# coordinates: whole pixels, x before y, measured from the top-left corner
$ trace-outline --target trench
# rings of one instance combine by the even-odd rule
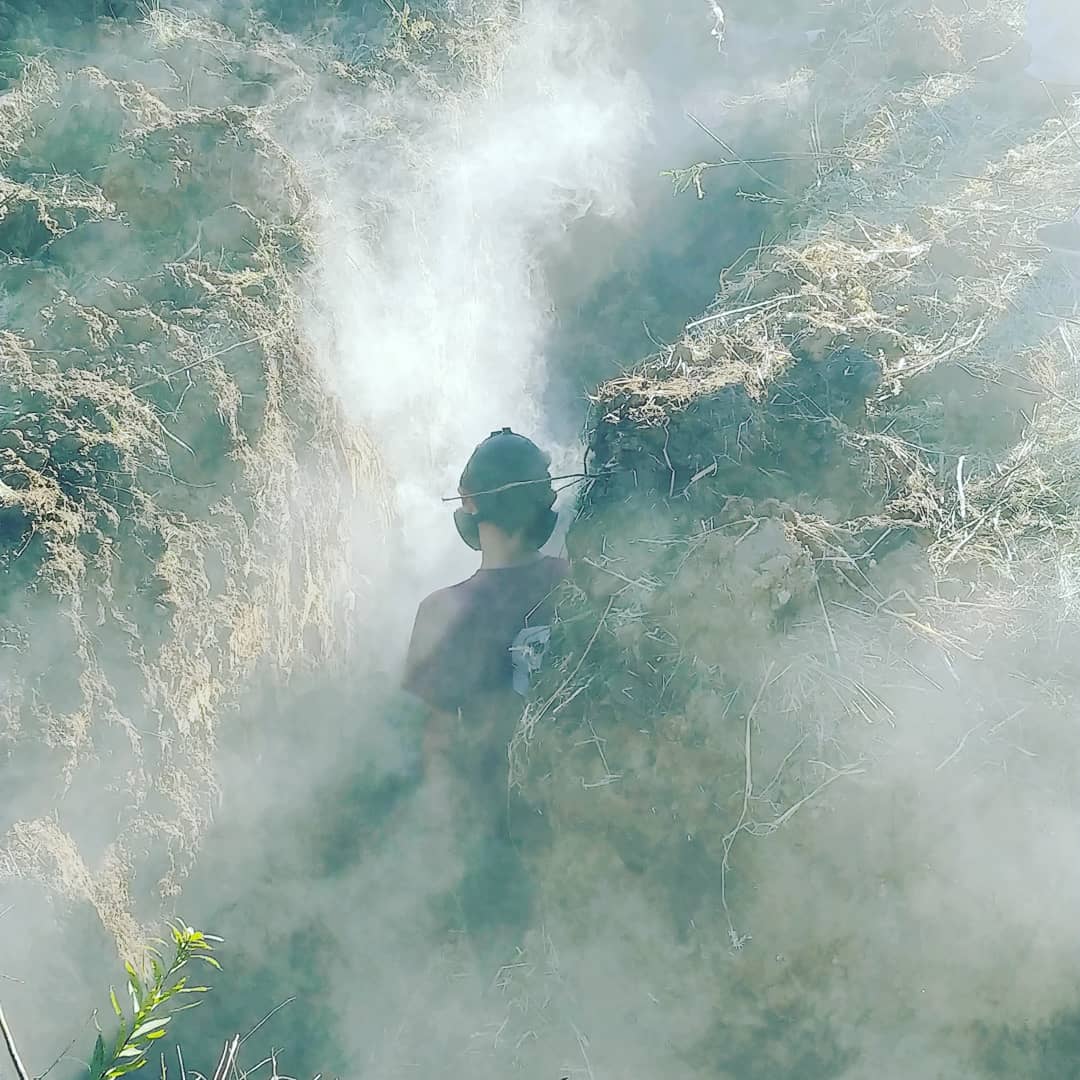
[[[515,911],[528,910],[528,877],[513,860],[546,844],[543,823],[516,835],[518,851],[503,851],[478,829],[474,835],[427,802],[415,763],[420,718],[395,693],[396,661],[409,613],[372,608],[360,644],[342,667],[295,673],[285,688],[261,671],[219,731],[214,749],[223,791],[217,818],[183,891],[181,914],[226,939],[212,999],[178,1025],[188,1063],[209,1074],[217,1046],[266,1017],[250,1047],[271,1047],[291,1075],[456,1075],[447,1055],[471,1039],[493,989],[488,975],[516,953]],[[719,275],[796,224],[784,193],[806,189],[806,162],[775,163],[808,126],[798,95],[754,95],[782,82],[804,58],[780,50],[766,59],[751,51],[722,72],[697,4],[682,16],[642,21],[626,51],[652,105],[649,136],[614,181],[633,208],[621,217],[578,205],[570,191],[563,230],[541,228],[529,252],[544,301],[542,424],[553,441],[572,446],[589,418],[587,395],[603,380],[665,349],[714,298]],[[815,1008],[764,1008],[748,979],[739,1017],[718,1017],[703,1037],[677,1045],[679,1017],[671,1014],[671,1059],[705,1075],[815,1078],[845,1075],[857,1065]],[[717,868],[688,844],[644,865],[644,839],[630,828],[604,839],[631,873],[648,876],[670,921],[672,955],[687,946],[686,926],[716,883]],[[1066,1013],[1046,1029],[982,1032],[985,1058],[968,1064],[991,1075],[1022,1075],[1035,1060],[1044,1076],[1069,1075],[1077,1041],[1075,1016]],[[364,57],[379,37],[384,3],[341,3],[332,33],[346,58]],[[110,967],[113,943],[84,903],[68,928],[92,979]],[[983,402],[949,416],[957,453],[978,442],[1001,419]],[[168,869],[165,852],[139,862],[136,911],[149,925],[161,915],[151,884]],[[703,175],[703,198],[691,187],[677,195],[663,170],[724,159]],[[96,854],[108,841],[107,821],[89,816],[70,827],[79,844]],[[270,18],[289,32],[303,34],[316,6],[281,4]],[[722,410],[704,408],[700,428],[683,426],[682,441],[705,443],[723,422]],[[616,926],[598,966],[635,974],[632,949],[620,954]],[[914,396],[969,398],[970,381],[942,387],[935,370]],[[469,835],[467,887],[445,849],[455,830]],[[991,458],[1018,438],[1020,426],[1002,389],[1003,422]],[[508,869],[526,895],[506,889],[502,904],[491,903],[483,885]],[[85,777],[73,789],[69,805],[105,805]],[[101,652],[118,662],[123,641],[102,633]],[[216,589],[225,566],[207,559],[207,574]],[[136,712],[135,689],[117,683],[126,707]],[[205,447],[222,449],[221,431],[210,425]],[[465,910],[475,950],[460,947]],[[106,818],[121,812],[121,795],[110,791]],[[632,1045],[633,1016],[616,1029]],[[594,983],[599,1009],[605,984],[603,970]],[[190,495],[183,504],[191,513],[207,509]],[[921,1020],[900,1020],[909,1036]],[[530,1076],[527,1043],[519,1058]],[[489,1075],[478,1056],[475,1075]]]
[[[409,1009],[440,980],[422,967],[454,934],[454,888],[432,883],[409,849],[424,826],[410,744],[415,735],[393,692],[393,665],[374,676],[362,661],[350,675],[317,673],[295,680],[285,694],[251,692],[243,710],[244,739],[227,738],[220,750],[226,797],[185,894],[188,917],[228,938],[226,971],[217,979],[213,1012],[191,1014],[186,1036],[211,1044],[293,998],[259,1033],[265,1043],[282,1046],[293,1076],[322,1072],[357,1073],[357,1058],[337,1041],[342,1015],[354,1014],[353,1045],[385,1045],[395,1009]],[[746,158],[768,157],[785,143],[790,118],[783,103],[744,106],[698,117],[711,133],[690,118],[745,84],[714,79],[673,90],[668,77],[673,61],[686,70],[709,70],[717,61],[713,39],[673,29],[664,63],[645,73],[654,107],[648,146],[622,181],[636,209],[625,221],[585,214],[535,254],[552,302],[545,351],[548,368],[543,404],[550,435],[568,444],[579,438],[588,415],[587,395],[598,383],[664,349],[714,299],[720,275],[763,242],[783,234],[792,221],[787,205],[768,196],[786,183],[783,165],[731,166],[709,175],[704,198],[678,191],[663,171],[714,158],[722,152],[713,135],[724,132]],[[482,942],[489,933],[493,950],[483,955],[493,971],[513,953],[513,942],[499,933],[508,900],[495,903],[473,896],[471,932]],[[417,928],[438,926],[430,942],[415,940],[394,911],[393,896],[430,890],[437,896],[418,905]],[[353,718],[377,700],[394,745],[374,744],[351,728]],[[361,958],[341,954],[369,938],[371,969],[353,1007],[339,980],[348,972],[366,970]],[[317,792],[304,788],[311,770],[289,761],[325,761]],[[398,960],[386,968],[385,936],[403,942]],[[482,841],[473,853],[474,868],[489,859]],[[262,790],[260,776],[274,777],[273,790]],[[355,909],[342,898],[368,897]],[[347,883],[359,874],[368,892]],[[362,1014],[377,999],[376,1015]]]

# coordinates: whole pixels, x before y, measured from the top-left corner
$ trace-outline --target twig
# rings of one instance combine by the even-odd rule
[[[44,1080],[68,1054],[75,1045],[79,1038],[82,1032],[94,1018],[95,1014],[91,1013],[80,1030],[67,1046],[45,1071],[37,1076],[35,1080]]]
[[[177,436],[168,430],[164,423],[155,415],[154,418],[164,435],[187,451],[193,457],[197,456],[194,450],[187,444]]]
[[[951,753],[935,768],[935,772],[941,771],[944,768],[962,752],[970,736],[986,725],[990,719],[984,719],[967,731],[962,737],[957,745]]]
[[[777,306],[785,302],[797,299],[796,294],[784,294],[784,295],[772,297],[766,300],[735,309],[725,309],[702,317],[686,324],[686,329],[690,330],[714,321],[728,317],[733,317],[771,306]]]
[[[0,971],[0,980],[16,983],[22,983],[22,980],[7,975]],[[12,910],[14,905],[10,905],[0,911],[0,918],[4,917]],[[17,645],[10,645],[11,648],[17,648]]]
[[[969,738],[978,731],[989,723],[989,717],[970,728],[962,737],[952,752],[935,768],[935,772],[941,771],[963,751]],[[1026,710],[1022,707],[995,725],[994,731],[1014,719]]]
[[[588,1077],[593,1080],[594,1075],[587,1051],[587,1041],[574,1023],[570,1020],[570,1025],[576,1035],[580,1050],[585,1066]]]
[[[744,158],[740,155],[726,142],[712,131],[693,114],[687,113],[689,119],[728,153],[732,159],[745,167],[758,179],[763,183],[779,192],[783,195],[790,198],[790,193],[765,176],[755,168]]]
[[[544,477],[532,480],[526,480],[510,482],[495,488],[470,493],[466,495],[459,495],[441,498],[442,503],[462,502],[466,499],[496,494],[521,487],[552,483],[565,480],[569,481],[592,480],[599,479],[617,470],[606,470],[599,473],[591,473],[587,472]],[[573,486],[567,483],[566,487]]]
[[[834,771],[833,775],[824,781],[820,785],[789,808],[775,820],[760,826],[764,831],[761,835],[768,835],[778,830],[805,805],[814,799],[837,780],[850,776],[861,775],[866,771],[856,764]]]
[[[746,716],[744,743],[745,773],[743,806],[737,825],[722,839],[723,855],[721,869],[721,902],[728,919],[729,931],[733,941],[738,940],[730,914],[726,894],[726,879],[729,868],[729,859],[730,851],[739,832],[745,827],[749,813],[750,802],[753,796],[752,749],[752,727],[755,715],[771,679],[775,665],[773,661],[769,666],[757,695]]]
[[[674,497],[674,492],[676,480],[676,472],[669,455],[668,449],[670,437],[670,428],[669,424],[665,424],[665,437],[663,449],[664,459],[670,471],[669,499]]]
[[[964,485],[963,471],[965,460],[965,455],[960,455],[957,466],[956,475],[959,503],[959,513],[962,520],[966,520],[967,516],[967,509]]]
[[[539,712],[536,723],[540,721],[546,715],[547,711],[559,696],[574,680],[590,653],[593,646],[606,622],[608,616],[614,603],[615,598],[611,597],[585,649],[573,670]]]
[[[18,1051],[11,1031],[4,1014],[2,1005],[0,1008],[0,1032],[6,1045],[7,1050],[16,1072],[21,1080],[30,1080],[29,1075],[22,1061]]]
[[[777,770],[773,778],[765,788],[755,798],[760,800],[766,798],[767,794],[779,781],[788,763],[805,743],[808,736],[804,734],[792,749],[785,756]]]
[[[232,1040],[227,1043],[224,1049],[220,1060],[214,1074],[213,1080],[226,1080],[233,1065],[235,1060],[240,1041],[240,1036],[235,1036]]]
[[[269,1012],[245,1035],[239,1041],[240,1047],[269,1020],[278,1012],[297,1000],[295,995],[285,1000],[276,1006]]]
[[[130,392],[134,393],[148,388],[159,382],[166,382],[176,376],[187,372],[197,367],[210,362],[236,349],[248,346],[262,340],[262,336],[255,336],[244,341],[238,342],[191,362],[183,366],[157,376],[132,387]]]
[[[1062,112],[1061,108],[1048,87],[1044,81],[1041,85],[1050,103],[1062,124],[1064,129],[1064,133],[1077,151],[1080,152],[1080,144],[1073,134],[1072,127]]]
[[[507,776],[507,795],[519,781],[515,779],[514,765],[516,750],[523,742],[526,747],[530,744],[533,730],[542,721],[556,701],[574,681],[589,655],[613,607],[616,598],[614,594],[609,600],[583,653],[572,671],[563,681],[558,688],[539,709],[534,717],[530,711],[531,705],[526,707],[507,749],[508,760],[510,765]],[[571,699],[580,692],[579,688],[571,695]],[[567,698],[559,707],[569,703]]]
[[[603,566],[591,558],[585,557],[582,561],[586,564],[604,573],[606,573],[625,583],[629,586],[636,586],[642,588],[646,591],[651,592],[657,587],[653,582],[647,579],[631,579],[607,567]]]
[[[827,631],[835,664],[839,669],[840,665],[840,657],[836,637],[834,633],[821,590],[819,581],[815,579],[815,586],[819,602]]]
[[[1080,404],[1067,398],[1028,375],[1023,374],[1010,368],[1002,367],[1002,371],[1028,381],[1035,387],[1037,392],[1042,392],[1070,408],[1080,413]],[[1076,320],[1041,312],[1036,312],[1040,317],[1053,318],[1061,318],[1065,321],[1076,323]]]

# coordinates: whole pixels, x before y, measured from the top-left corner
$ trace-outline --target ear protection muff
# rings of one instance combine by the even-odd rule
[[[458,533],[463,542],[474,551],[480,550],[479,522],[476,515],[467,511],[459,506],[453,513],[454,522]]]
[[[558,514],[550,508],[538,514],[536,522],[530,532],[530,543],[538,550],[546,544],[553,534],[558,523]]]
[[[468,547],[475,551],[480,550],[479,519],[477,515],[461,508],[454,510],[453,518],[459,536]],[[546,544],[553,534],[558,523],[558,514],[551,508],[538,515],[537,524],[530,533],[530,543],[538,550]]]

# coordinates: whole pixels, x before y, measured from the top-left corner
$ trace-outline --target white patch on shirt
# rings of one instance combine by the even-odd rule
[[[546,650],[551,634],[551,626],[537,626],[526,628],[519,632],[510,648],[513,670],[513,691],[522,697],[527,695],[534,676],[541,668]]]

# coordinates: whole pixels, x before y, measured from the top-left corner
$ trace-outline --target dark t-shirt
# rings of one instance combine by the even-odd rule
[[[535,656],[541,652],[553,617],[551,592],[568,573],[568,564],[562,559],[544,558],[515,567],[480,571],[457,585],[436,592],[423,601],[417,613],[406,664],[404,688],[438,709],[453,713],[489,695],[522,692]]]

